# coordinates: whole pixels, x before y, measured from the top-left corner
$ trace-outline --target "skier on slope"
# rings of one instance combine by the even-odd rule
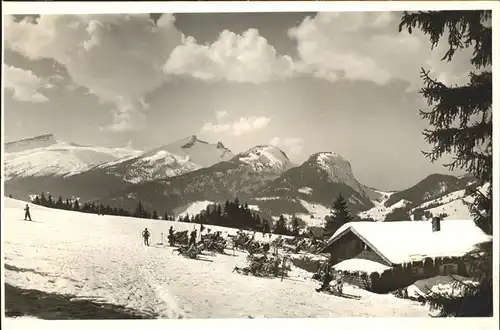
[[[143,238],[144,240],[144,244],[147,246],[149,246],[149,240],[150,234],[147,228],[145,228],[145,229],[142,233]]]
[[[173,246],[174,236],[174,230],[172,225],[169,230],[168,239],[170,247],[171,246]]]
[[[25,210],[25,215],[24,220],[30,219],[28,220],[31,221],[32,221],[30,213],[29,205],[27,203],[26,206],[24,210]]]
[[[327,289],[333,279],[333,275],[331,271],[331,263],[329,259],[328,261],[323,264],[323,269],[320,270],[320,273],[323,273],[322,279],[323,277],[323,283],[322,283],[320,288],[316,289],[317,292],[323,291]]]
[[[190,237],[190,238],[188,246],[195,245],[196,245],[197,230],[195,229],[191,232]]]
[[[333,279],[333,276],[332,276],[330,267],[327,267],[323,276],[323,282],[320,288],[316,289],[317,292],[323,291],[327,289],[328,288],[330,283]]]

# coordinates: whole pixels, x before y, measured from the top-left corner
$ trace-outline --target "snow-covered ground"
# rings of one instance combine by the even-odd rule
[[[126,148],[112,148],[88,146],[81,146],[63,142],[58,142],[45,147],[23,150],[16,152],[5,153],[5,179],[8,180],[14,177],[43,176],[49,175],[60,176],[64,176],[77,174],[87,170],[96,165],[111,161],[122,161],[139,155],[141,151],[134,150]]]
[[[299,192],[303,194],[311,195],[310,194],[312,193],[313,189],[309,187],[301,187],[303,188],[299,188],[298,191]]]
[[[372,200],[372,203],[375,205],[370,209],[359,213],[358,216],[364,219],[368,218],[372,218],[376,221],[383,221],[387,215],[393,211],[394,209],[404,207],[407,203],[407,201],[403,200],[388,207],[385,206],[385,203],[390,197],[395,192],[389,192],[375,191],[380,194],[379,198]]]
[[[465,284],[473,285],[477,285],[477,281],[459,276],[454,276],[437,276],[432,278],[419,280],[414,283],[407,288],[408,297],[415,298],[426,297],[430,292],[440,294],[447,294],[451,296],[456,296],[458,297],[463,295],[463,285],[454,285],[457,280]]]
[[[198,201],[196,202],[190,203],[190,204],[182,208],[183,210],[178,209],[174,210],[178,213],[177,218],[184,217],[187,215],[192,216],[194,216],[205,210],[206,210],[207,206],[211,205],[216,203],[209,201]]]
[[[290,161],[286,155],[282,150],[275,146],[269,145],[262,145],[260,146],[256,146],[242,153],[238,154],[239,160],[244,163],[251,167],[255,172],[268,171],[281,173],[292,167],[292,165]]]
[[[217,204],[217,203],[212,201],[208,201],[204,200],[206,201],[198,201],[190,203],[184,207],[180,207],[175,210],[176,213],[178,213],[177,218],[178,219],[187,215],[192,216],[194,216],[206,210],[207,206]],[[250,210],[252,210],[258,212],[259,210],[259,206],[257,205],[248,205]]]
[[[415,302],[399,299],[389,295],[378,295],[352,287],[346,287],[346,293],[359,296],[359,300],[342,298],[315,292],[316,283],[309,279],[311,274],[296,268],[292,270],[290,277],[283,280],[258,278],[232,273],[234,266],[246,266],[246,253],[228,251],[228,255],[203,255],[200,260],[191,260],[178,255],[170,248],[159,245],[162,232],[165,236],[171,224],[178,230],[193,228],[194,224],[96,215],[58,210],[31,205],[33,222],[22,221],[24,202],[4,197],[2,221],[4,237],[5,264],[12,266],[5,270],[5,281],[11,285],[27,289],[35,289],[47,292],[72,294],[84,299],[103,301],[139,310],[152,312],[163,318],[179,318],[280,317],[384,316],[428,316],[428,310]],[[152,234],[152,244],[149,248],[142,245],[141,232],[146,226]],[[237,230],[219,227],[224,232],[233,233]],[[13,266],[24,271],[15,271]]]
[[[323,226],[325,221],[325,217],[331,214],[331,209],[326,207],[321,204],[317,204],[305,201],[306,200],[299,199],[300,204],[307,210],[309,214],[298,214],[296,215],[306,222],[310,226]]]
[[[367,193],[364,186],[359,183],[354,176],[351,166],[350,162],[338,154],[331,152],[324,152],[316,154],[317,162],[319,166],[327,175],[330,182],[340,182],[350,187],[361,195],[366,195]]]

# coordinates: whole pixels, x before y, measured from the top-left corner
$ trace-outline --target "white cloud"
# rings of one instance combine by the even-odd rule
[[[38,20],[28,19],[16,23],[12,17],[7,17],[5,24],[5,35],[6,47],[18,52],[31,59],[52,59],[65,68],[75,84],[84,87],[104,101],[115,104],[114,115],[115,121],[110,127],[114,130],[125,130],[143,126],[143,113],[145,109],[139,101],[148,93],[162,85],[167,77],[161,69],[172,50],[181,42],[181,34],[174,26],[174,19],[172,15],[163,15],[155,25],[147,13],[134,15],[51,15],[41,16]],[[129,122],[135,120],[139,123]]]
[[[289,36],[297,41],[297,48],[300,60],[295,67],[299,70],[332,81],[343,79],[372,81],[378,84],[385,84],[394,78],[398,78],[409,82],[413,88],[421,88],[420,68],[425,67],[432,70],[437,75],[445,76],[449,82],[458,83],[466,81],[469,65],[467,59],[469,50],[456,55],[455,59],[450,63],[443,63],[441,59],[446,50],[447,43],[444,39],[436,49],[431,50],[428,37],[422,34],[420,30],[415,29],[411,35],[405,32],[399,33],[398,28],[401,13],[393,12],[369,12],[331,13],[323,12],[318,14],[313,18],[308,17],[298,26],[289,30]]]
[[[215,112],[216,118],[217,120],[221,120],[222,119],[228,115],[227,111],[223,111],[225,110],[221,111],[217,111]]]
[[[46,96],[39,92],[39,89],[44,88],[50,88],[52,85],[45,79],[43,79],[35,75],[32,71],[19,68],[4,64],[3,67],[5,88],[13,91],[13,98],[19,101],[26,102],[39,103],[49,101]]]
[[[287,137],[285,138],[275,137],[268,143],[284,149],[289,153],[292,154],[299,154],[302,152],[304,145],[304,140],[301,138],[295,137]]]
[[[144,129],[147,125],[147,121],[146,112],[148,106],[143,100],[139,100],[135,102],[131,102],[127,100],[122,100],[117,103],[116,107],[112,109],[113,119],[113,123],[107,126],[100,127],[104,131],[118,132],[139,131]]]
[[[258,117],[253,116],[251,117],[243,117],[238,121],[233,124],[233,134],[237,136],[245,134],[265,128],[270,122],[270,118],[261,116],[262,117]]]
[[[257,29],[249,29],[241,35],[225,30],[220,35],[217,41],[209,45],[201,45],[192,37],[185,38],[182,44],[175,48],[164,68],[165,72],[177,75],[188,75],[203,80],[225,80],[235,82],[241,82],[260,83],[272,80],[287,78],[293,76],[294,66],[292,59],[288,56],[278,55],[275,49],[264,37],[260,36]]]
[[[240,136],[245,134],[263,129],[269,124],[270,118],[262,116],[259,117],[255,116],[248,117],[242,117],[238,120],[231,123],[222,123],[216,124],[209,122],[204,123],[201,130],[202,133],[212,132],[213,133],[227,132],[230,131],[232,135],[236,136]]]

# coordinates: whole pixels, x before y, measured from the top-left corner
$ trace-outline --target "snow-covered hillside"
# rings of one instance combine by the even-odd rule
[[[104,172],[108,175],[119,177],[128,182],[133,183],[140,183],[155,180],[159,180],[180,175],[213,165],[219,162],[230,159],[233,155],[230,150],[226,149],[221,142],[213,144],[200,140],[194,135],[187,138],[176,141],[167,145],[155,148],[145,152],[137,157],[123,161],[114,161],[100,165],[95,170]]]
[[[48,140],[52,142],[46,146],[41,146],[37,143],[27,145],[13,147],[6,147],[6,151],[4,156],[5,172],[5,179],[48,176],[65,176],[77,174],[87,170],[96,165],[111,161],[122,160],[137,156],[141,151],[124,148],[113,148],[89,146],[82,146],[60,141],[53,143],[52,138]]]
[[[206,210],[207,206],[215,204],[214,202],[210,201],[196,201],[182,207],[180,207],[174,210],[175,214],[177,215],[177,219],[183,217],[187,215],[189,216],[193,216],[198,214],[205,210]]]
[[[281,173],[292,167],[292,164],[286,154],[280,148],[270,145],[260,145],[262,146],[257,146],[237,155],[238,160],[246,165],[251,167],[254,171],[258,172],[263,171]]]
[[[102,171],[109,175],[117,176],[130,183],[138,183],[175,176],[190,172],[201,168],[201,166],[191,161],[189,156],[182,156],[176,155],[164,150],[157,150],[154,152],[149,152],[133,158],[115,161],[97,166],[93,171]]]
[[[387,215],[397,209],[406,209],[411,219],[415,221],[415,213],[418,211],[426,217],[440,216],[444,219],[458,220],[471,219],[472,217],[468,205],[473,201],[473,197],[466,194],[466,189],[461,189],[417,205],[415,205],[403,199],[389,206],[386,205],[387,200],[395,193],[379,192],[383,197],[373,200],[374,207],[366,211],[358,213],[358,216],[364,219],[372,218],[376,221],[383,221]],[[483,192],[486,188],[487,184],[480,188]]]
[[[385,207],[385,203],[390,197],[394,193],[388,192],[376,191],[380,197],[372,200],[374,206],[370,209],[366,211],[358,213],[358,216],[363,219],[371,218],[377,221],[383,221],[387,215],[397,208],[404,207],[408,202],[403,200],[389,207]]]
[[[426,317],[429,309],[417,303],[396,298],[391,295],[378,295],[348,286],[343,290],[349,294],[359,296],[359,300],[349,299],[318,293],[314,289],[319,285],[310,279],[311,274],[294,267],[289,277],[282,280],[251,277],[232,272],[234,266],[246,266],[246,253],[228,251],[227,255],[202,255],[200,260],[187,259],[172,252],[172,248],[161,245],[162,232],[164,237],[172,224],[176,230],[193,229],[193,224],[96,215],[44,208],[36,205],[31,206],[34,222],[22,221],[24,202],[4,198],[4,212],[2,219],[4,233],[5,279],[7,284],[24,289],[36,289],[44,292],[74,295],[76,299],[111,303],[162,318],[287,317],[382,316],[401,316]],[[152,247],[145,247],[141,241],[141,232],[146,226],[152,234]],[[235,230],[219,227],[223,232],[230,233]]]
[[[362,196],[366,196],[367,194],[364,186],[357,181],[352,171],[350,162],[345,159],[341,156],[335,153],[331,152],[323,152],[315,155],[317,163],[322,170],[327,174],[329,180],[334,183],[339,182],[351,187],[354,191],[358,192]]]
[[[33,137],[20,140],[7,143],[3,146],[6,153],[19,152],[31,149],[47,147],[51,145],[56,144],[57,142],[52,134],[46,134]]]
[[[318,204],[311,203],[301,199],[299,201],[302,206],[308,211],[308,214],[297,214],[295,215],[305,221],[308,226],[323,226],[325,222],[325,217],[331,214],[331,208]]]

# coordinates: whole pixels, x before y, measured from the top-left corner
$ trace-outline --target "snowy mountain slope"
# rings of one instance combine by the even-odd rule
[[[440,216],[444,219],[458,220],[469,219],[473,218],[467,206],[474,200],[468,193],[468,189],[472,189],[478,186],[473,182],[467,182],[465,181],[461,183],[465,188],[448,193],[422,203],[418,204],[405,200],[401,200],[388,206],[386,201],[392,197],[395,193],[385,193],[385,197],[378,200],[374,200],[374,207],[357,215],[364,219],[372,219],[376,221],[384,221],[388,214],[398,209],[406,212],[411,220],[417,220],[429,218],[436,216]],[[455,188],[458,186],[452,186]]]
[[[5,153],[17,152],[26,151],[26,150],[46,147],[57,143],[57,142],[52,134],[46,134],[33,137],[15,141],[7,143],[5,143],[4,148]]]
[[[188,161],[198,165],[199,168],[208,167],[222,161],[227,161],[234,157],[233,153],[223,145],[220,141],[215,144],[200,140],[196,135],[192,135],[192,136],[175,141],[166,145],[151,150],[142,155],[142,157],[159,157],[159,154],[165,152],[182,157]]]
[[[477,186],[476,179],[471,176],[456,177],[451,175],[433,174],[427,177],[408,189],[397,192],[391,195],[389,199],[385,204],[389,206],[397,202],[402,199],[409,201],[415,205],[441,197],[451,192],[463,189],[468,186],[473,187]]]
[[[364,186],[359,183],[355,178],[351,168],[351,164],[345,159],[339,155],[335,153],[329,152],[324,152],[312,156],[316,158],[316,162],[319,166],[327,175],[328,180],[333,183],[342,183],[352,188],[356,192],[363,197],[367,197],[367,193]]]
[[[300,204],[309,212],[306,214],[297,214],[295,215],[305,221],[307,225],[312,226],[323,226],[325,222],[325,217],[331,214],[331,207],[326,207],[320,204],[316,204],[308,202],[304,200],[299,200]]]
[[[235,157],[235,159],[245,164],[256,172],[274,172],[280,174],[292,167],[292,164],[286,154],[280,149],[271,145],[260,145],[252,148],[245,152],[241,153]]]
[[[199,140],[194,134],[193,136],[147,151],[137,157],[123,161],[116,161],[100,165],[92,169],[93,175],[110,175],[119,177],[127,182],[134,183],[138,183],[177,176],[212,165],[221,161],[232,158],[233,154],[220,143],[214,144]]]
[[[267,182],[279,176],[290,164],[285,154],[276,147],[260,146],[239,154],[228,161],[223,161],[212,166],[169,178],[141,183],[115,193],[102,200],[112,205],[119,205],[127,208],[136,206],[138,200],[142,201],[146,207],[169,212],[193,202],[207,200],[219,202],[238,197],[242,199],[248,199],[252,193]]]
[[[176,219],[179,219],[179,217],[192,216],[196,215],[206,210],[207,206],[215,204],[214,202],[208,201],[196,201],[182,207],[180,207],[174,210],[174,214],[176,215]]]
[[[92,146],[84,146],[56,140],[52,134],[13,142],[5,145],[4,163],[5,193],[27,200],[30,195],[37,194],[41,192],[50,192],[64,196],[84,196],[87,189],[92,191],[88,197],[93,197],[94,191],[103,191],[105,182],[81,180],[82,186],[76,184],[70,178],[86,172],[95,166],[110,161],[123,161],[139,155],[141,151],[125,148],[112,148]]]
[[[27,177],[56,176],[65,176],[72,175],[83,172],[96,165],[110,161],[121,159],[125,159],[138,155],[140,151],[124,148],[112,148],[88,146],[81,146],[64,142],[51,143],[47,146],[41,147],[30,145],[28,149],[22,150],[18,147],[12,148],[6,148],[4,159],[5,169],[5,178],[7,181],[13,179]],[[8,152],[9,149],[14,151]]]
[[[310,220],[303,219],[316,224],[324,220],[322,216],[324,209],[330,209],[334,199],[340,194],[344,196],[352,213],[355,213],[369,209],[373,206],[368,189],[358,182],[355,178],[349,162],[337,154],[329,152],[313,154],[308,160],[299,166],[290,169],[254,193],[252,203],[259,205],[260,209],[268,212],[274,216],[293,213],[307,215]],[[319,214],[316,210],[322,210]]]
[[[145,152],[133,151],[126,149],[111,149],[79,146],[61,143],[57,143],[45,148],[10,154],[7,165],[7,175],[32,174],[36,176],[36,180],[28,176],[18,177],[16,181],[9,184],[8,192],[25,199],[28,194],[33,194],[42,191],[49,191],[57,195],[69,196],[76,195],[85,200],[104,197],[115,191],[120,191],[136,183],[176,176],[199,169],[208,164],[233,157],[233,154],[220,143],[212,144],[199,140],[196,136],[192,136]]]
[[[268,279],[242,275],[232,272],[235,266],[241,267],[247,265],[245,253],[228,251],[228,255],[203,255],[200,260],[187,259],[173,252],[171,248],[159,244],[171,225],[177,230],[192,230],[192,224],[97,215],[50,209],[31,205],[34,222],[20,221],[20,217],[23,213],[24,202],[4,198],[3,228],[4,232],[5,283],[23,289],[34,289],[49,293],[71,294],[80,299],[119,305],[159,318],[311,317],[360,316],[403,316],[426,317],[429,309],[415,302],[399,299],[391,295],[374,294],[346,285],[344,292],[361,297],[357,300],[317,293],[314,289],[319,285],[310,279],[311,274],[293,267],[289,278],[279,279]],[[142,246],[140,234],[146,226],[151,233],[151,247]],[[206,225],[213,230],[221,230],[225,235],[233,234],[236,230]],[[255,235],[258,240],[264,239],[259,235]]]
[[[92,169],[88,174],[97,175],[106,175],[115,176],[120,178],[127,182],[133,183],[137,183],[176,176],[202,168],[199,164],[194,163],[190,161],[188,156],[182,156],[176,155],[164,150],[159,150],[154,153],[149,152],[133,158],[122,161],[116,161],[99,165]]]

